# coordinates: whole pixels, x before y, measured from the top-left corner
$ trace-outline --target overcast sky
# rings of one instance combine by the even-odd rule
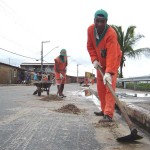
[[[135,48],[139,48],[150,47],[150,27],[149,16],[150,12],[148,0],[0,0],[0,18],[1,22],[0,27],[0,48],[25,56],[37,59],[41,59],[41,41],[51,41],[48,43],[44,43],[43,46],[44,55],[49,54],[44,57],[45,62],[54,62],[54,58],[59,55],[60,50],[63,48],[67,49],[69,63],[68,68],[67,75],[77,75],[77,64],[79,64],[79,75],[84,75],[85,71],[96,73],[93,67],[86,47],[87,39],[87,29],[89,25],[93,23],[94,17],[94,13],[99,9],[105,9],[108,13],[108,24],[112,24],[122,26],[124,30],[131,25],[136,25],[136,34],[141,34],[145,36],[145,38],[141,39],[140,42],[135,45]],[[150,75],[150,58],[145,58],[147,57],[143,56],[139,59],[127,59],[125,68],[123,70],[124,77],[133,77],[137,76]],[[0,49],[0,62],[2,62],[17,66],[24,62],[36,62],[35,60],[15,55],[4,51]],[[57,48],[55,47],[60,46]]]

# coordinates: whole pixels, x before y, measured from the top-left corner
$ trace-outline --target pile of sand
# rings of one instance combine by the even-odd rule
[[[49,94],[51,95],[45,96],[39,100],[46,101],[61,101],[63,99],[54,94]]]
[[[102,127],[111,128],[115,129],[113,128],[118,128],[118,124],[117,126],[116,122],[112,121],[114,122],[106,122],[94,123],[94,126],[97,128]]]
[[[66,113],[78,114],[81,113],[81,110],[78,108],[73,104],[69,104],[64,106],[63,106],[59,109],[56,110],[57,112]]]

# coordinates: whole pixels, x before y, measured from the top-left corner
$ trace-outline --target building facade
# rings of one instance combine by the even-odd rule
[[[25,70],[18,67],[3,63],[0,62],[0,84],[14,84],[18,83],[19,78],[20,76],[23,80],[24,78],[24,74]]]
[[[21,68],[7,64],[3,63],[0,62],[0,84],[19,84],[26,80],[26,75],[29,74],[30,74],[31,78],[32,81],[33,79],[34,72],[38,72],[41,71],[41,64],[39,63],[22,63],[20,66]],[[71,76],[67,75],[66,78],[66,83],[76,83],[80,83],[80,81],[84,81],[85,77],[83,76],[75,77],[77,76]],[[54,63],[45,63],[44,62],[43,67],[44,72],[50,75],[53,75],[54,73]],[[78,82],[77,81],[78,78]]]
[[[20,66],[21,68],[29,71],[36,72],[42,71],[41,70],[41,63],[22,63]],[[43,72],[50,73],[54,72],[54,63],[43,63]]]

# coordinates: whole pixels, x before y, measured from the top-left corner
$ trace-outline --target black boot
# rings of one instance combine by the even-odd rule
[[[99,120],[99,123],[104,122],[112,122],[112,118],[110,116],[106,115],[105,115],[104,114],[103,119]]]
[[[62,91],[61,93],[62,89],[62,86],[61,85],[57,85],[57,90],[58,88],[57,95],[58,97],[63,98]]]
[[[104,114],[101,110],[100,112],[95,112],[93,113],[97,116],[104,116]]]
[[[61,96],[66,97],[63,93],[64,88],[64,84],[61,84],[60,87],[60,94]]]

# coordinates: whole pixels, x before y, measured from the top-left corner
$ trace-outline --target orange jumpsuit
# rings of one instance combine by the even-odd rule
[[[88,78],[85,78],[85,85],[88,85]]]
[[[102,35],[98,41],[96,41],[95,32],[95,26],[93,23],[88,29],[88,34],[87,47],[89,54],[91,58],[92,63],[95,61],[93,60],[98,60],[102,66],[103,73],[110,73],[112,76],[112,86],[115,92],[116,85],[116,81],[117,77],[118,69],[119,68],[122,54],[117,38],[117,35],[114,29],[111,27],[107,25],[107,28],[104,34],[102,34]],[[101,109],[105,115],[110,115],[108,116],[113,117],[114,111],[115,101],[111,93],[108,88],[104,85],[102,76],[101,75],[98,70],[97,73],[97,86],[98,94],[100,99],[101,105]]]
[[[91,84],[94,85],[94,79],[92,79]]]
[[[54,68],[55,73],[55,77],[56,83],[57,85],[64,84],[66,80],[66,70],[67,62],[67,58],[68,57],[64,56],[64,62],[61,60],[59,56],[54,59],[55,63]],[[64,77],[62,80],[60,77],[60,72]]]

